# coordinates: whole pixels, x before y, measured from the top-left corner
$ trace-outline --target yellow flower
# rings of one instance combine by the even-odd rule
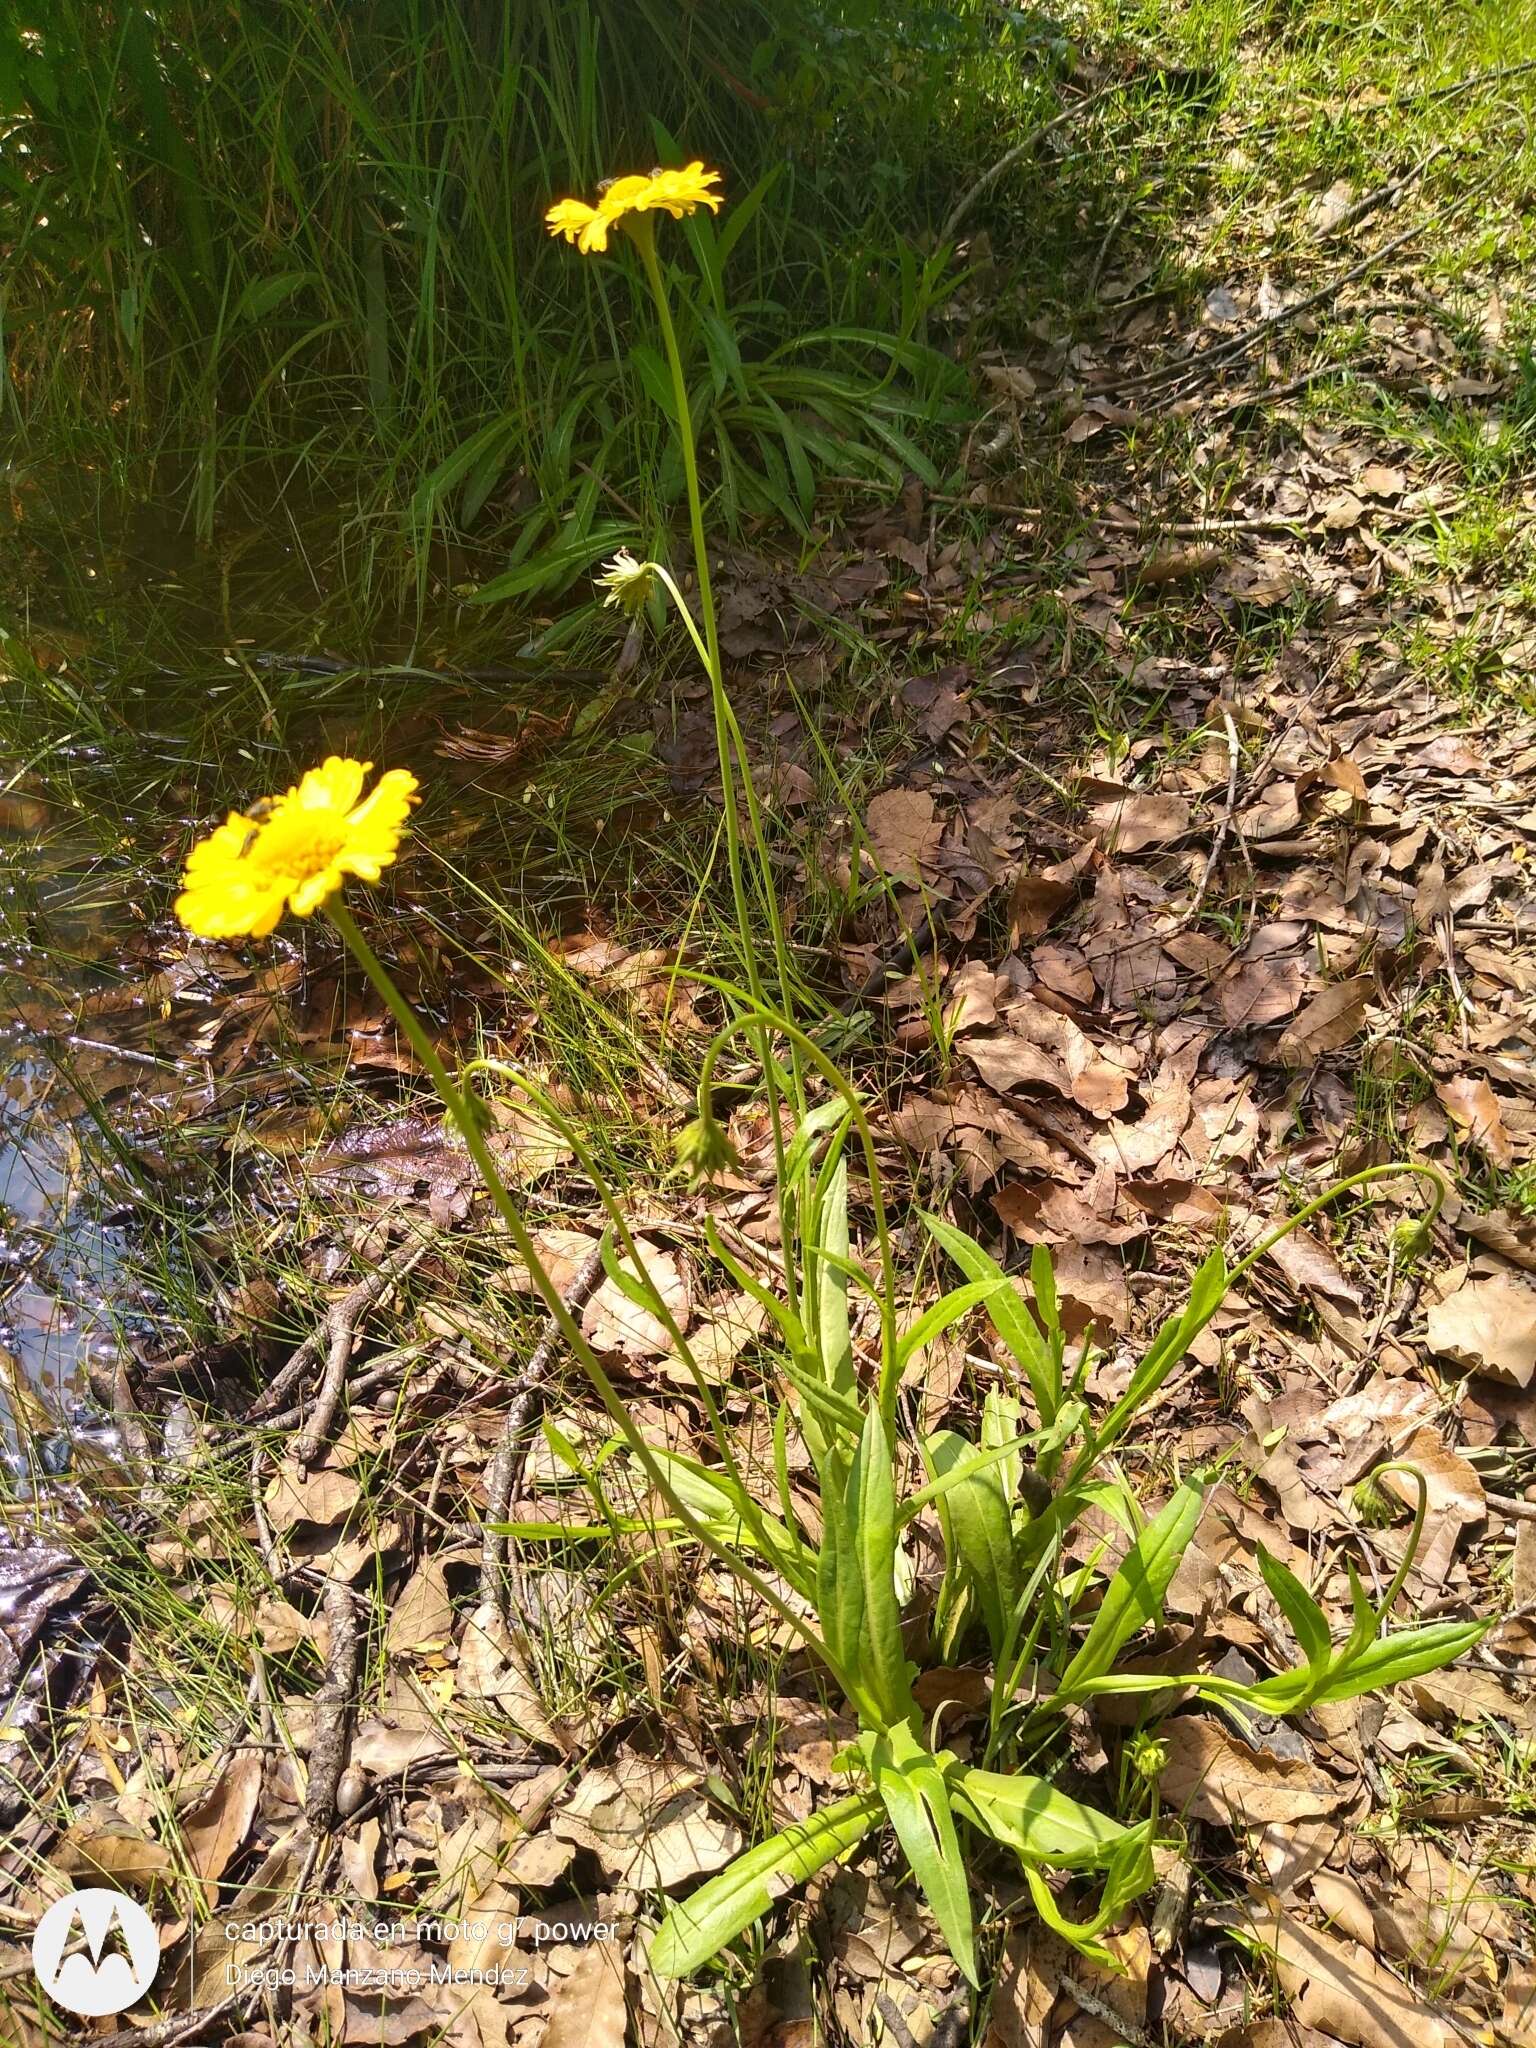
[[[626,216],[662,210],[678,220],[704,206],[718,212],[723,196],[709,188],[720,182],[720,175],[697,160],[682,169],[656,170],[648,175],[632,175],[612,180],[601,186],[596,206],[577,199],[563,199],[548,209],[545,218],[549,232],[577,246],[582,253],[606,252],[610,228],[623,222]]]
[[[332,756],[287,792],[249,815],[234,811],[190,854],[175,912],[186,927],[200,937],[264,936],[273,930],[287,907],[302,917],[312,914],[351,875],[373,883],[396,857],[400,837],[418,788],[416,777],[404,769],[387,771],[365,799],[361,789],[373,764]]]
[[[605,606],[617,606],[630,615],[638,613],[645,604],[655,579],[655,565],[648,561],[638,561],[628,549],[620,549],[595,580],[598,586],[607,592],[604,601]]]

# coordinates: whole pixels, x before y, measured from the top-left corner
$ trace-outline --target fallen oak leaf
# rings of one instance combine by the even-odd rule
[[[1269,1958],[1302,2023],[1354,2048],[1458,2048],[1460,2037],[1449,2024],[1441,2021],[1423,1999],[1376,1960],[1365,1946],[1304,1925],[1267,1893],[1254,1893],[1245,1912],[1239,1909],[1228,1923],[1257,1942]]]
[[[1536,1284],[1514,1269],[1467,1274],[1453,1289],[1427,1308],[1426,1335],[1430,1350],[1454,1363],[1524,1388],[1536,1378]]]
[[[1250,1748],[1210,1717],[1181,1715],[1164,1722],[1159,1738],[1168,1756],[1159,1780],[1163,1802],[1186,1819],[1204,1820],[1237,1830],[1332,1813],[1353,1795],[1312,1761],[1274,1756]]]
[[[931,794],[901,787],[882,792],[870,800],[865,817],[869,843],[885,874],[892,880],[916,886],[922,882],[924,866],[930,866],[941,842],[942,830]]]
[[[1336,1050],[1350,1042],[1364,1026],[1367,1005],[1375,987],[1374,977],[1365,973],[1325,987],[1300,1010],[1280,1036],[1277,1051],[1286,1064],[1299,1064]]]

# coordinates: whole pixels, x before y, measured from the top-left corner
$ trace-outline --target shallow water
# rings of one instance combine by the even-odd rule
[[[74,1434],[106,1434],[103,1418],[90,1407],[90,1360],[115,1355],[119,1334],[113,1302],[124,1252],[124,1214],[103,1170],[103,1137],[87,1103],[110,1106],[115,1078],[141,1066],[131,1046],[123,1056],[106,1030],[99,1038],[77,1029],[79,1007],[105,984],[107,959],[128,919],[126,875],[114,873],[73,813],[33,800],[16,806],[0,831],[0,1368],[7,1457],[13,1469],[62,1467]]]

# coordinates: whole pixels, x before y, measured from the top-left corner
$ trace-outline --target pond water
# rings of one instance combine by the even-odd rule
[[[615,791],[633,805],[648,767],[648,738],[607,719],[602,739],[563,767],[557,797],[535,786],[540,746],[592,705],[594,676],[566,668],[488,612],[465,607],[442,582],[436,611],[359,603],[344,547],[319,523],[307,529],[288,508],[203,546],[162,507],[119,506],[109,515],[82,490],[33,490],[29,482],[0,501],[0,1456],[23,1491],[94,1441],[109,1442],[115,1361],[144,1355],[173,1333],[138,1255],[180,1204],[195,1204],[199,1147],[210,1166],[221,1157],[244,1090],[302,1102],[310,1052],[333,1082],[349,1061],[348,1038],[323,1017],[307,1040],[252,1033],[249,1056],[208,1058],[237,980],[230,963],[195,959],[167,921],[173,872],[190,835],[229,802],[283,788],[299,765],[333,751],[414,767],[445,823],[424,825],[410,900],[428,928],[442,923],[454,865],[516,879],[541,929],[577,918],[616,834]],[[296,941],[282,957],[306,990],[316,972],[319,1009],[328,1001],[324,956]]]
[[[102,959],[123,904],[123,883],[93,853],[70,814],[13,795],[0,829],[0,1380],[0,1414],[6,1462],[16,1482],[68,1468],[74,1438],[111,1439],[111,1427],[90,1399],[90,1366],[104,1367],[117,1351],[116,1284],[123,1256],[125,1215],[102,1167],[110,1147],[99,1121],[112,1069],[138,1068],[145,1057],[76,1029],[80,1007],[103,983]]]

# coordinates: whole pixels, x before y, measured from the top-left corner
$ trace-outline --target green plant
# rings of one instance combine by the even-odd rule
[[[856,1788],[819,1815],[759,1844],[667,1914],[652,1946],[652,1967],[671,1978],[702,1968],[792,1885],[889,1823],[965,1976],[980,1977],[962,1830],[973,1829],[1017,1855],[1038,1915],[1065,1940],[1100,1958],[1104,1931],[1149,1881],[1156,1809],[1129,1824],[1058,1789],[1048,1765],[1068,1711],[1103,1693],[1167,1693],[1170,1679],[1121,1669],[1130,1640],[1159,1617],[1167,1588],[1199,1524],[1212,1474],[1188,1474],[1149,1520],[1115,1460],[1121,1442],[1242,1277],[1293,1229],[1345,1194],[1407,1171],[1433,1184],[1431,1217],[1399,1232],[1398,1257],[1418,1255],[1445,1189],[1437,1174],[1416,1164],[1368,1168],[1329,1187],[1231,1264],[1213,1251],[1107,1411],[1095,1413],[1088,1396],[1089,1349],[1070,1360],[1048,1253],[1035,1252],[1028,1299],[975,1239],[936,1214],[914,1217],[963,1278],[908,1323],[875,1133],[863,1098],[796,1010],[796,976],[743,739],[723,675],[688,379],[656,241],[654,216],[718,205],[698,164],[616,181],[595,202],[560,201],[549,226],[597,253],[620,228],[636,253],[655,309],[668,385],[658,395],[675,432],[689,510],[699,618],[665,565],[619,556],[601,579],[612,600],[636,611],[656,583],[668,590],[709,678],[721,777],[724,839],[743,981],[694,973],[727,1012],[699,1066],[697,1115],[681,1136],[679,1160],[697,1182],[733,1158],[713,1105],[721,1055],[739,1037],[755,1050],[773,1140],[780,1268],[772,1286],[735,1256],[711,1218],[704,1227],[711,1257],[763,1311],[776,1384],[771,1509],[764,1505],[668,1299],[652,1278],[621,1201],[585,1135],[539,1079],[494,1057],[473,1060],[455,1076],[341,899],[347,875],[374,881],[393,856],[416,782],[395,769],[364,799],[362,764],[334,759],[272,805],[229,819],[194,852],[179,909],[192,928],[213,938],[271,931],[284,909],[325,912],[384,1001],[454,1121],[558,1334],[587,1376],[615,1432],[602,1457],[625,1451],[668,1513],[650,1526],[713,1553],[823,1668],[858,1720],[841,1762]],[[656,1447],[641,1431],[546,1266],[489,1145],[482,1083],[507,1083],[570,1147],[606,1213],[601,1255],[612,1285],[665,1329],[706,1417],[713,1462]],[[1384,1599],[1373,1607],[1353,1576],[1354,1623],[1338,1644],[1308,1589],[1266,1554],[1259,1569],[1298,1639],[1299,1663],[1254,1685],[1197,1673],[1176,1683],[1239,1712],[1293,1713],[1438,1667],[1476,1642],[1483,1623],[1438,1622],[1387,1631],[1424,1522],[1423,1480],[1408,1551]],[[915,1693],[905,1532],[932,1507],[947,1558],[934,1632],[947,1651],[975,1627],[985,1634],[994,1667],[984,1760],[970,1763],[932,1739]],[[977,1442],[947,1430],[917,1441],[900,1398],[935,1340],[982,1310],[1012,1371],[1008,1388],[985,1404]],[[1108,1512],[1130,1538],[1122,1559],[1064,1568],[1069,1538],[1090,1508]],[[815,1478],[814,1516],[802,1516],[790,1487],[789,1431],[798,1432]],[[1097,1878],[1098,1900],[1082,1919],[1069,1918],[1050,1882],[1054,1873]],[[551,1439],[593,1492],[609,1532],[623,1534],[591,1467]],[[867,1256],[857,1256],[850,1212],[855,1165],[869,1221]],[[873,1318],[874,1357],[866,1373],[855,1351],[858,1295]],[[758,960],[760,926],[766,926],[774,997]]]

